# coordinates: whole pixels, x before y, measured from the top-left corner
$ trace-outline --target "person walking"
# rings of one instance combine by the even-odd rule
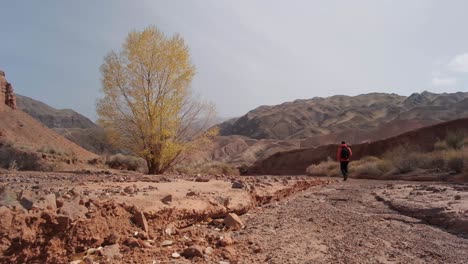
[[[337,155],[337,161],[340,162],[340,169],[342,173],[345,182],[347,180],[348,176],[348,167],[350,160],[352,156],[352,152],[351,148],[347,145],[345,141],[342,141],[340,147],[338,148]]]

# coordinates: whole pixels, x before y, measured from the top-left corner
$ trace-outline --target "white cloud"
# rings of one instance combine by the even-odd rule
[[[431,83],[434,86],[451,86],[456,84],[458,79],[450,77],[445,78],[437,77],[433,77]]]
[[[449,69],[453,71],[460,72],[468,73],[468,53],[464,53],[456,56],[450,61],[448,65]]]

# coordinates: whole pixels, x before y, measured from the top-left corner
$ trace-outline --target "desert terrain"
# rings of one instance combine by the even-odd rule
[[[275,263],[466,263],[468,259],[468,188],[466,184],[428,182],[365,180],[351,179],[345,183],[336,178],[321,178],[302,176],[268,176],[240,177],[197,175],[176,175],[150,176],[134,173],[105,170],[101,171],[63,172],[2,172],[0,198],[0,215],[1,263]]]

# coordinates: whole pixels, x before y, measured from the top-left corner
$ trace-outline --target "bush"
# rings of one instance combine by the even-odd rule
[[[28,152],[17,149],[12,145],[0,145],[0,167],[5,168],[11,170],[17,170],[40,171],[48,171],[52,169],[50,166],[43,162],[40,156],[33,152]]]
[[[446,141],[442,141],[438,140],[434,145],[434,150],[437,151],[443,151],[448,150],[449,147],[448,146]]]
[[[448,147],[457,150],[462,149],[464,144],[465,138],[465,133],[462,131],[454,131],[456,132],[452,132],[448,133],[445,141]]]
[[[341,174],[339,162],[334,161],[330,158],[327,159],[329,160],[316,164],[310,165],[306,170],[307,175],[312,176],[324,176],[335,177],[340,175]]]
[[[106,162],[106,165],[113,169],[124,170],[135,171],[139,171],[143,172],[146,171],[146,164],[144,160],[140,158],[134,156],[119,154],[109,156]]]
[[[452,157],[448,160],[447,165],[448,169],[456,173],[460,173],[463,171],[464,163],[463,157]]]

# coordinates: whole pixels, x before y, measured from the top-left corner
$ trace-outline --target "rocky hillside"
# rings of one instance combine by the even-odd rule
[[[355,143],[361,142],[367,138],[359,138],[363,131],[378,130],[382,125],[412,122],[412,129],[428,125],[468,116],[468,93],[437,94],[426,92],[413,94],[407,97],[394,94],[374,93],[355,96],[347,96],[339,95],[326,98],[315,98],[304,100],[298,100],[273,106],[261,106],[249,112],[240,118],[227,121],[219,125],[221,135],[241,135],[257,139],[301,139],[318,137],[327,135],[332,137],[340,133],[345,134],[348,139],[358,138]]]
[[[26,96],[17,95],[17,102],[18,108],[22,110],[30,115],[34,118],[50,128],[91,128],[98,126],[89,119],[82,115],[72,110],[68,109],[56,109],[42,102],[33,99]]]
[[[44,103],[22,95],[17,95],[17,100],[18,108],[24,111],[43,124],[73,142],[77,144],[85,149],[98,154],[109,153],[114,153],[115,151],[107,141],[103,129],[86,117],[70,109],[56,109]]]
[[[405,145],[411,145],[416,147],[422,151],[432,151],[434,148],[434,144],[437,140],[446,138],[448,132],[461,131],[468,134],[468,118],[463,118],[442,123],[418,129],[393,137],[386,139],[354,145],[351,146],[353,151],[353,159],[357,160],[366,156],[375,156],[379,157],[396,146]],[[250,168],[249,173],[281,175],[290,175],[305,174],[307,167],[312,164],[317,164],[325,160],[329,157],[335,157],[338,145],[324,145],[314,148],[307,148],[281,152],[276,153],[263,160],[258,160],[255,165]]]

